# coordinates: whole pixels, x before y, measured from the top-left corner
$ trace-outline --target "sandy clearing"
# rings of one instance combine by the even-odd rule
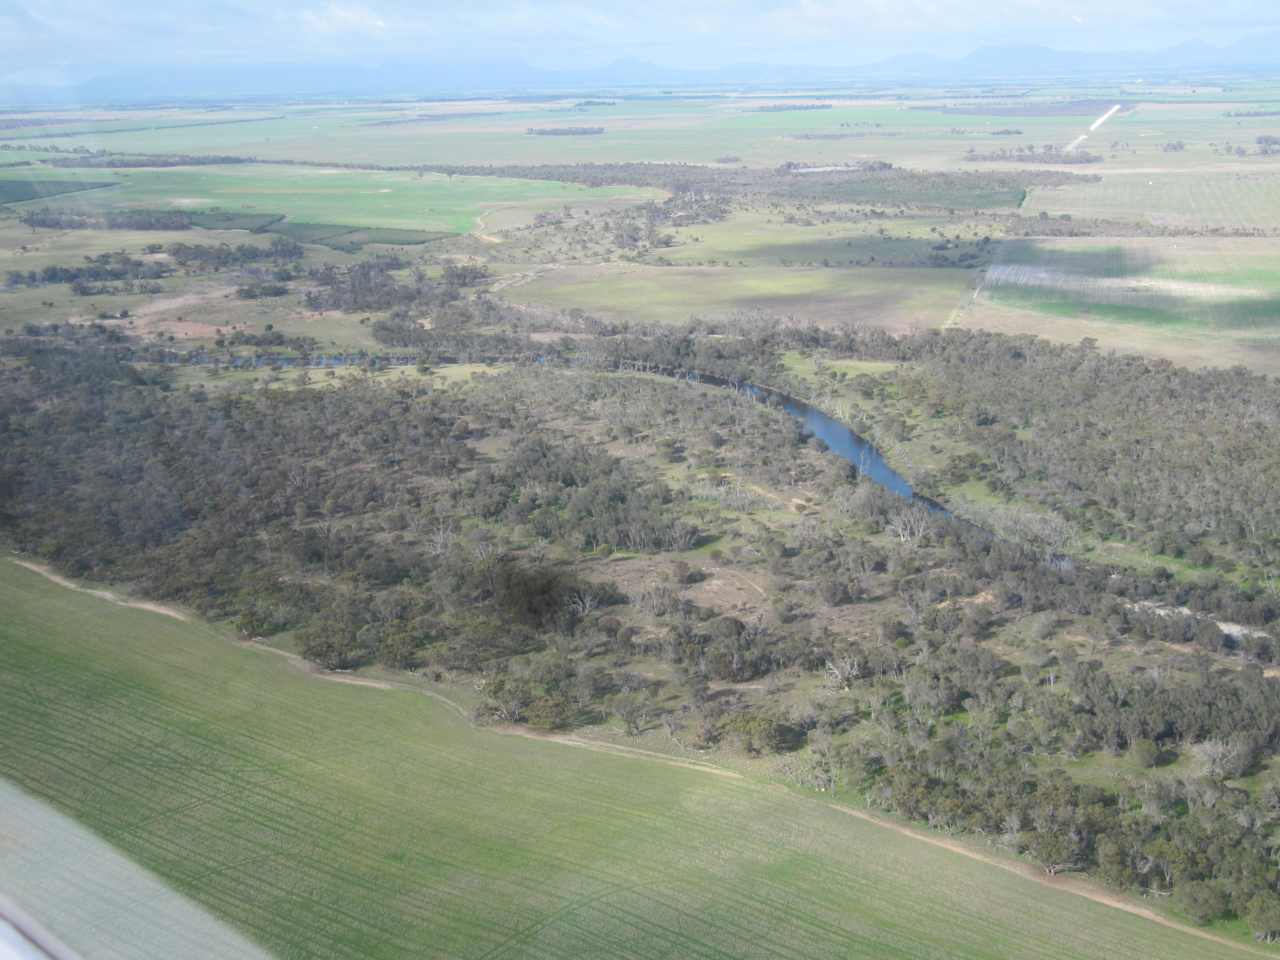
[[[1000,869],[1050,888],[1085,898],[1095,902],[1151,921],[1174,930],[1248,953],[1274,958],[1275,954],[1175,921],[1145,907],[1140,906],[1089,881],[1075,876],[1058,875],[1050,876],[1027,864],[983,853],[957,841],[924,832],[874,815],[858,809],[832,803],[828,807],[834,810],[880,826],[906,837],[935,846]]]
[[[199,306],[211,300],[221,299],[235,292],[234,287],[226,286],[211,289],[197,293],[190,293],[172,297],[162,297],[154,299],[138,307],[132,314],[137,318],[149,318],[156,315]]]
[[[175,608],[147,601],[135,601],[123,598],[107,590],[85,588],[53,572],[48,566],[28,561],[12,558],[14,563],[40,575],[59,585],[121,606],[153,612],[185,622],[190,622],[190,617]]]
[[[475,219],[475,226],[474,235],[479,239],[487,243],[494,244],[499,244],[503,242],[502,238],[484,232],[486,229],[485,219],[482,215]]]

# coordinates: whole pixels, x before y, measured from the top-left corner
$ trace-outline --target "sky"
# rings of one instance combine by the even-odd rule
[[[1280,4],[1273,0],[953,0],[475,0],[166,0],[0,0],[0,76],[88,75],[117,68],[180,63],[382,62],[424,58],[454,62],[512,59],[549,69],[590,68],[625,59],[681,68],[710,68],[742,63],[857,65],[908,52],[957,57],[981,46],[1038,44],[1069,50],[1152,50],[1196,39],[1219,45],[1280,29]]]

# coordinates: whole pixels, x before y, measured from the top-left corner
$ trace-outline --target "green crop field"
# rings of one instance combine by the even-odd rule
[[[323,682],[269,652],[236,646],[222,629],[110,604],[7,562],[1,564],[0,683],[0,774],[79,820],[130,857],[282,957],[622,957],[789,958],[873,957],[994,958],[1202,958],[1239,956],[1238,949],[1191,936],[843,814],[822,803],[758,781],[481,731],[420,692]],[[42,904],[54,933],[75,926],[78,903]],[[0,882],[14,863],[0,846]]]
[[[541,210],[557,209],[565,204],[608,203],[624,197],[636,202],[661,196],[660,192],[627,187],[590,188],[547,181],[530,181],[483,177],[451,178],[444,176],[250,164],[192,168],[138,169],[111,172],[116,187],[49,202],[62,209],[85,210],[181,209],[193,212],[215,210],[242,218],[276,215],[311,224],[454,232],[470,232],[486,211],[516,207],[528,217]],[[74,179],[44,169],[30,175],[37,189],[65,191]]]

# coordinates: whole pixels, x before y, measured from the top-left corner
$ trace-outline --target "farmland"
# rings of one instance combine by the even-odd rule
[[[394,102],[334,105],[284,105],[268,111],[239,111],[239,118],[201,113],[77,112],[82,121],[9,131],[8,144],[165,153],[222,153],[276,160],[309,159],[319,154],[332,162],[398,164],[429,162],[472,164],[663,161],[711,163],[728,154],[751,166],[772,166],[789,161],[831,164],[872,157],[914,167],[937,169],[959,166],[967,149],[1032,143],[1066,145],[1113,101],[1139,104],[1111,122],[1092,144],[1111,160],[1144,165],[1159,157],[1161,164],[1190,169],[1218,156],[1208,144],[1247,143],[1253,134],[1277,131],[1276,118],[1227,118],[1269,92],[1241,88],[1234,103],[1211,88],[1181,92],[1104,87],[1074,91],[1050,85],[1010,91],[1006,102],[994,104],[965,90],[913,90],[907,98],[883,92],[724,96],[637,95],[580,108],[574,96],[533,101],[476,100],[470,103]],[[527,128],[602,127],[603,134],[583,137],[526,136]],[[1189,143],[1183,154],[1161,153],[1160,145],[1176,138]],[[776,110],[769,107],[799,103],[830,107],[817,110]],[[1011,127],[1021,131],[1016,137],[996,137],[993,132]],[[1083,105],[1063,110],[1063,101]]]
[[[336,262],[329,253],[392,246],[430,270],[449,262],[485,262],[499,277],[494,292],[523,307],[546,312],[581,310],[614,321],[668,322],[778,313],[826,325],[869,324],[892,330],[952,326],[1034,332],[1065,341],[1090,336],[1103,344],[1194,364],[1205,361],[1275,370],[1271,268],[1262,252],[1250,253],[1232,279],[1211,279],[1221,268],[1183,258],[1156,288],[1133,289],[1126,276],[1111,276],[1086,296],[1077,281],[1013,282],[1006,261],[985,272],[1008,234],[1037,243],[1039,217],[1049,218],[1042,246],[1053,249],[1066,223],[1087,237],[1099,220],[1120,247],[1133,240],[1163,263],[1180,258],[1154,233],[1176,231],[1166,242],[1194,249],[1273,229],[1280,195],[1274,159],[1254,151],[1254,139],[1278,132],[1276,117],[1241,115],[1271,102],[1267,85],[1220,88],[1044,85],[985,97],[963,90],[921,90],[900,94],[791,91],[783,95],[616,96],[611,98],[282,104],[268,108],[40,113],[5,131],[4,156],[29,165],[13,169],[13,214],[45,206],[80,212],[182,210],[197,228],[267,230],[306,244],[315,262]],[[672,215],[659,242],[638,244],[630,236],[642,202],[664,203],[682,185],[679,163],[712,191],[723,177],[722,211]],[[1124,105],[1087,144],[1104,160],[1085,169],[1014,161],[966,162],[966,155],[1066,145],[1113,103]],[[147,304],[123,294],[86,305],[52,291],[7,294],[11,316],[44,320],[137,310]],[[245,306],[241,329],[304,329],[295,302]],[[576,164],[594,164],[609,187],[541,179],[541,164],[557,164],[573,179]],[[193,318],[182,308],[179,334],[193,340],[236,322],[229,316]],[[218,304],[221,297],[174,282],[170,302]],[[527,129],[602,129],[593,136],[528,136]],[[638,184],[610,178],[610,164],[637,163]],[[145,166],[203,154],[219,161],[198,166]],[[371,167],[427,165],[467,175]],[[1089,175],[1066,182],[1035,180],[1048,172]],[[644,172],[671,163],[668,175]],[[348,342],[369,345],[354,329]],[[504,176],[478,176],[492,165]]]
[[[194,212],[217,209],[238,214],[272,214],[307,223],[455,232],[470,232],[484,212],[519,208],[528,218],[540,210],[554,209],[566,204],[604,202],[623,197],[634,202],[650,195],[634,189],[605,188],[597,190],[545,181],[529,182],[477,177],[458,182],[441,175],[345,171],[339,169],[278,167],[251,165],[113,171],[114,188],[58,200],[58,209],[93,211],[103,210],[172,209]],[[47,190],[83,189],[74,177],[53,175],[51,171],[32,181]]]
[[[220,629],[109,604],[6,562],[0,569],[0,646],[6,661],[0,711],[8,736],[0,747],[0,772],[80,820],[139,863],[280,956],[339,957],[458,956],[584,956],[829,957],[834,956],[995,957],[1231,957],[1242,953],[893,832],[764,782],[480,731],[419,691],[319,681],[277,655],[236,645]],[[90,934],[80,910],[40,903],[46,922],[75,946]],[[0,876],[14,864],[0,852]]]

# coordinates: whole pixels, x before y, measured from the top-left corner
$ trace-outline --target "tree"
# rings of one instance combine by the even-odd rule
[[[1224,893],[1212,883],[1201,881],[1188,881],[1178,885],[1174,894],[1174,902],[1196,925],[1204,925],[1224,914],[1228,908],[1228,900]]]
[[[1272,890],[1266,890],[1255,895],[1249,902],[1244,914],[1244,919],[1254,934],[1255,940],[1273,943],[1280,939],[1280,896]]]
[[[1130,756],[1140,768],[1147,769],[1155,766],[1160,754],[1159,748],[1151,739],[1141,738],[1132,742],[1130,749]]]
[[[518,723],[523,720],[527,709],[534,699],[533,692],[528,682],[520,678],[514,678],[504,675],[495,678],[484,685],[483,690],[488,705],[500,720],[510,723]]]
[[[611,696],[606,703],[610,713],[621,721],[628,736],[635,736],[642,732],[649,717],[650,705],[647,697],[638,691],[624,691]]]
[[[890,517],[887,527],[902,543],[909,543],[914,541],[926,532],[929,527],[931,520],[930,515],[927,509],[917,504],[913,504],[897,511]]]
[[[1030,834],[1025,840],[1028,853],[1039,863],[1048,875],[1053,876],[1064,870],[1078,869],[1081,865],[1081,853],[1079,839],[1072,831],[1063,825],[1051,824]]]

